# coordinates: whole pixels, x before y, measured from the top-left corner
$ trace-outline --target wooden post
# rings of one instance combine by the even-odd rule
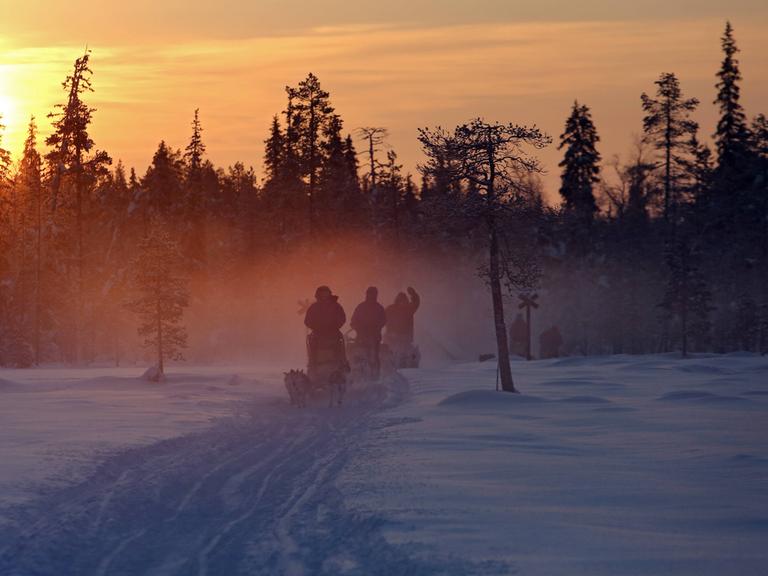
[[[518,297],[521,301],[518,307],[520,309],[525,309],[526,313],[527,334],[526,353],[526,359],[530,361],[532,357],[531,335],[532,331],[531,326],[531,309],[537,309],[539,306],[536,301],[538,298],[538,294],[519,294]]]

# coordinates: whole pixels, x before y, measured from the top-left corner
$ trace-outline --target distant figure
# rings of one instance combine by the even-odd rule
[[[410,297],[402,292],[397,295],[393,304],[387,307],[386,312],[386,329],[385,340],[390,347],[395,348],[413,344],[414,336],[414,316],[420,305],[420,297],[413,287],[408,287],[407,291]]]
[[[311,331],[308,340],[309,368],[315,367],[320,359],[321,354],[325,358],[324,352],[333,357],[340,363],[346,365],[346,357],[343,336],[340,330],[346,321],[346,315],[344,310],[338,302],[338,296],[333,295],[328,286],[319,286],[315,293],[316,301],[308,307],[305,317],[305,324]]]
[[[553,325],[552,327],[545,331],[540,336],[540,357],[543,359],[560,357],[560,348],[563,344],[563,340],[560,332],[557,326]]]
[[[374,287],[369,287],[366,292],[365,301],[358,305],[353,313],[350,325],[355,330],[357,343],[364,352],[371,370],[371,375],[374,380],[379,379],[380,369],[380,346],[382,335],[382,330],[386,322],[385,311],[383,307],[378,301],[378,289]]]
[[[518,313],[515,318],[509,329],[510,346],[510,350],[512,354],[525,357],[527,355],[528,329],[527,324],[521,313]]]

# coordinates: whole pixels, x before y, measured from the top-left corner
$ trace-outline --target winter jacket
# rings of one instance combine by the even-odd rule
[[[400,293],[393,304],[386,308],[386,329],[389,336],[406,340],[412,343],[414,335],[414,315],[420,305],[420,296],[414,291],[412,291],[410,300],[404,293]]]
[[[305,317],[305,324],[315,334],[320,338],[335,337],[346,322],[346,315],[342,307],[338,302],[338,296],[333,296],[326,300],[317,301],[310,306],[307,311]]]
[[[381,332],[386,322],[386,317],[384,308],[380,303],[374,300],[367,299],[356,307],[351,320],[351,327],[356,331],[358,339],[365,342],[379,342],[381,339]]]

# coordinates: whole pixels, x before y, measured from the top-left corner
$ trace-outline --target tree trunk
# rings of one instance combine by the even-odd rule
[[[315,197],[316,175],[316,169],[315,165],[316,159],[316,142],[318,138],[316,123],[316,117],[314,97],[311,93],[309,106],[310,112],[310,117],[308,130],[309,132],[309,190],[308,194],[309,220],[309,229],[310,237],[313,237],[315,232]]]
[[[681,320],[682,330],[682,337],[681,341],[682,347],[682,357],[687,359],[688,353],[688,318],[689,296],[688,283],[689,277],[688,260],[684,249],[681,255],[682,259],[682,271],[683,271],[681,292],[682,292]]]
[[[34,345],[34,361],[36,366],[40,364],[41,355],[40,350],[40,341],[41,323],[40,319],[41,313],[41,300],[42,296],[41,291],[42,253],[42,200],[41,196],[42,192],[39,186],[36,191],[36,239],[35,274],[35,295],[33,339]]]
[[[369,136],[369,148],[370,170],[370,193],[374,193],[373,192],[376,186],[376,175],[374,155],[374,133],[372,132]]]
[[[114,353],[115,361],[115,367],[119,367],[121,358],[120,355],[120,346],[118,326],[116,325],[112,328],[114,329],[113,342]]]
[[[526,308],[526,316],[527,332],[526,339],[527,337],[526,348],[526,360],[532,360],[531,348],[532,350],[531,339],[531,334],[532,330],[531,325],[531,307],[529,304]]]
[[[76,199],[76,261],[77,265],[76,298],[75,339],[75,344],[76,366],[82,366],[84,362],[84,311],[85,307],[84,300],[84,262],[83,219],[83,198],[80,174],[81,170],[79,158],[80,153],[78,149],[77,171],[75,177]]]
[[[500,273],[498,240],[495,226],[491,223],[490,238],[490,251],[489,280],[491,288],[498,357],[498,366],[502,391],[517,393],[514,384],[511,369],[506,326],[505,326]]]
[[[668,111],[665,119],[667,120],[665,135],[665,162],[664,185],[664,212],[663,214],[665,223],[669,222],[669,216],[671,201],[671,151],[672,147],[671,134],[671,119]]]
[[[157,334],[158,372],[158,381],[160,381],[164,375],[164,360],[162,330],[162,314],[160,297],[158,296],[156,304]]]

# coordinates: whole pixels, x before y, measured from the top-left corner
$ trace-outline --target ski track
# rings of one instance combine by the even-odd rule
[[[35,501],[2,511],[11,521],[0,529],[0,573],[4,576],[155,576],[272,575],[303,576],[316,574],[413,575],[432,574],[451,575],[508,573],[449,559],[425,561],[423,551],[388,543],[380,531],[386,520],[349,512],[334,482],[345,465],[358,450],[368,428],[375,424],[377,413],[405,399],[408,385],[398,376],[385,385],[350,393],[346,404],[339,408],[310,408],[299,410],[283,405],[254,406],[250,413],[219,422],[208,430],[120,452],[106,459],[88,479],[70,487],[41,493]]]
[[[98,514],[94,522],[94,528],[97,529],[100,527],[106,510],[114,494],[115,489],[110,489],[105,492],[100,504]],[[123,485],[128,476],[129,471],[125,470],[120,475],[116,481],[114,486],[118,487]]]

